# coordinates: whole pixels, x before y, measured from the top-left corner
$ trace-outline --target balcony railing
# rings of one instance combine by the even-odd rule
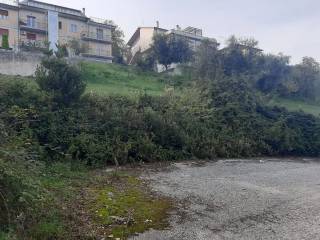
[[[26,29],[30,30],[45,31],[46,33],[47,29],[47,23],[43,22],[35,21],[31,21],[27,19],[20,19],[20,27]]]
[[[45,41],[35,40],[31,40],[25,39],[27,40],[20,40],[19,45],[22,50],[29,51],[40,51],[44,50],[48,48],[48,46]]]
[[[98,33],[99,32],[83,32],[82,34],[82,38],[85,40],[91,40],[103,42],[111,42],[112,40],[111,35]]]

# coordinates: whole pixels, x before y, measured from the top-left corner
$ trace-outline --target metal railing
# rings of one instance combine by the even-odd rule
[[[28,19],[20,19],[20,26],[25,28],[37,30],[47,31],[47,23],[45,22],[36,21]]]
[[[94,32],[82,32],[82,37],[88,39],[98,40],[101,41],[112,41],[111,35],[106,34],[102,33]]]
[[[45,41],[37,40],[31,40],[25,39],[27,40],[20,40],[19,45],[20,49],[28,51],[37,51],[47,49],[48,47],[47,43]]]
[[[82,53],[83,56],[94,56],[99,57],[108,58],[112,57],[111,52],[106,50],[102,50],[89,48],[85,53]]]

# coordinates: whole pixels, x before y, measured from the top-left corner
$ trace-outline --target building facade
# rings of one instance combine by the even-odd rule
[[[128,46],[130,47],[132,56],[129,62],[132,64],[134,63],[138,54],[147,52],[150,48],[153,42],[154,35],[159,34],[166,34],[171,35],[177,38],[181,38],[187,41],[191,49],[195,51],[202,41],[209,38],[202,36],[202,30],[197,28],[189,27],[182,29],[178,25],[175,29],[169,30],[160,28],[158,22],[156,27],[139,27],[135,32],[128,42]]]
[[[45,48],[49,44],[51,49],[56,50],[56,45],[59,44],[69,46],[76,41],[81,49],[81,56],[104,60],[110,62],[112,61],[112,29],[114,26],[107,21],[93,18],[86,17],[85,8],[82,11],[32,0],[26,0],[19,2],[6,0],[0,2],[0,47],[3,46],[3,37],[8,38],[9,48],[15,51],[32,50]],[[69,48],[71,54],[79,54]]]

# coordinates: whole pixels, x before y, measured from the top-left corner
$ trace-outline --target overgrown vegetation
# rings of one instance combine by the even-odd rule
[[[229,47],[219,52],[217,41],[205,41],[196,53],[193,67],[189,73],[193,80],[177,93],[173,90],[164,92],[165,84],[175,78],[171,78],[120,66],[105,67],[97,64],[84,64],[78,67],[67,64],[60,54],[45,57],[36,74],[36,85],[13,78],[0,81],[0,232],[6,239],[92,239],[110,234],[114,237],[124,238],[136,232],[140,232],[150,228],[160,228],[166,225],[165,216],[171,204],[166,200],[150,196],[150,192],[143,188],[140,181],[129,176],[121,177],[116,181],[103,174],[92,174],[93,169],[109,166],[195,158],[202,159],[265,156],[303,156],[318,157],[320,153],[320,121],[317,117],[300,112],[289,112],[284,108],[265,105],[265,96],[254,91],[263,79],[279,80],[286,71],[270,67],[271,74],[264,68],[262,75],[259,66],[266,66],[260,51],[253,40],[241,42],[231,38]],[[316,66],[311,60],[313,68],[299,66],[299,74],[307,74],[311,84],[316,84]],[[99,95],[90,90],[85,94],[85,81],[97,88],[106,85],[113,94]],[[140,89],[148,80],[155,81],[147,86],[155,87],[137,94],[132,98],[128,93],[132,89]],[[116,92],[116,80],[126,84],[125,90]],[[309,95],[312,87],[307,87],[299,92]]]

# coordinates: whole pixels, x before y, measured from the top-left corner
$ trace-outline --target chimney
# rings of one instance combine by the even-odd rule
[[[176,29],[180,31],[181,29],[182,28],[178,25],[176,25]]]
[[[156,21],[156,27],[159,28],[160,26],[159,21]]]
[[[82,11],[85,16],[86,14],[86,8],[83,8]]]

